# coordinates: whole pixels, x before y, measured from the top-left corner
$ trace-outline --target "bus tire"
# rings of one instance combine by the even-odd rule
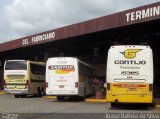
[[[41,90],[39,86],[37,89],[37,96],[39,96],[40,98],[41,94]]]
[[[57,96],[57,101],[63,101],[64,99],[65,98],[61,96]]]
[[[117,107],[117,103],[111,103],[111,107]]]
[[[17,98],[20,96],[16,94],[14,95],[16,99]]]
[[[151,102],[153,103],[149,104],[149,107],[153,107],[151,108],[155,107],[156,103],[155,105],[155,102]]]
[[[21,97],[26,98],[27,96],[28,95],[25,94],[21,95]]]
[[[86,88],[84,88],[84,93],[83,98],[84,102],[86,98]]]
[[[45,95],[45,91],[44,87],[41,87],[41,96],[44,96]]]

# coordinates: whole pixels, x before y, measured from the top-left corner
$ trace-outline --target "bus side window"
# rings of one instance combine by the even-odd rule
[[[79,73],[80,77],[84,77],[83,78],[83,79],[84,84],[86,79],[88,84],[92,84],[92,68],[89,67],[84,65],[85,64],[83,64],[79,62],[78,66],[79,68]],[[82,78],[80,78],[80,79],[81,79]]]
[[[38,65],[34,64],[31,63],[30,65],[31,69],[31,73],[35,74],[36,75],[45,75],[45,66]]]

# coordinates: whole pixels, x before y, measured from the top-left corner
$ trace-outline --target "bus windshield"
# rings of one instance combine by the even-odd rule
[[[6,64],[5,70],[27,70],[27,68],[26,61],[7,61]]]

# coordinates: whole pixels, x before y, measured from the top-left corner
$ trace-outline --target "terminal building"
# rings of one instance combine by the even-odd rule
[[[160,2],[155,3],[140,7],[121,12],[105,16],[87,21],[48,31],[17,39],[7,42],[0,44],[0,60],[1,62],[0,71],[3,72],[3,65],[5,60],[12,59],[22,59],[38,61],[42,61],[46,62],[46,60],[50,57],[65,56],[69,56],[76,57],[92,65],[93,67],[94,76],[99,79],[105,82],[106,77],[106,73],[107,53],[111,45],[148,45],[152,48],[153,52],[154,66],[154,83],[155,97],[160,93],[160,35]],[[3,81],[2,72],[1,74],[1,82]]]

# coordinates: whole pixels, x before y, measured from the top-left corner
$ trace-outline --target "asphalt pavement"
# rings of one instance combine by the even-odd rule
[[[158,107],[148,107],[140,105],[128,106],[122,106],[114,108],[111,108],[111,107],[110,103],[104,103],[106,102],[100,103],[96,103],[84,102],[83,100],[79,99],[68,99],[64,101],[59,102],[55,99],[48,99],[40,97],[35,97],[31,96],[27,98],[16,98],[12,95],[4,94],[5,95],[0,95],[0,111],[1,113],[0,118],[5,119],[83,119],[102,119],[100,118],[107,119],[121,118],[123,119],[134,118],[138,117],[142,119],[144,118],[147,119],[155,119],[160,118],[160,108]],[[133,115],[130,114],[135,114]]]

